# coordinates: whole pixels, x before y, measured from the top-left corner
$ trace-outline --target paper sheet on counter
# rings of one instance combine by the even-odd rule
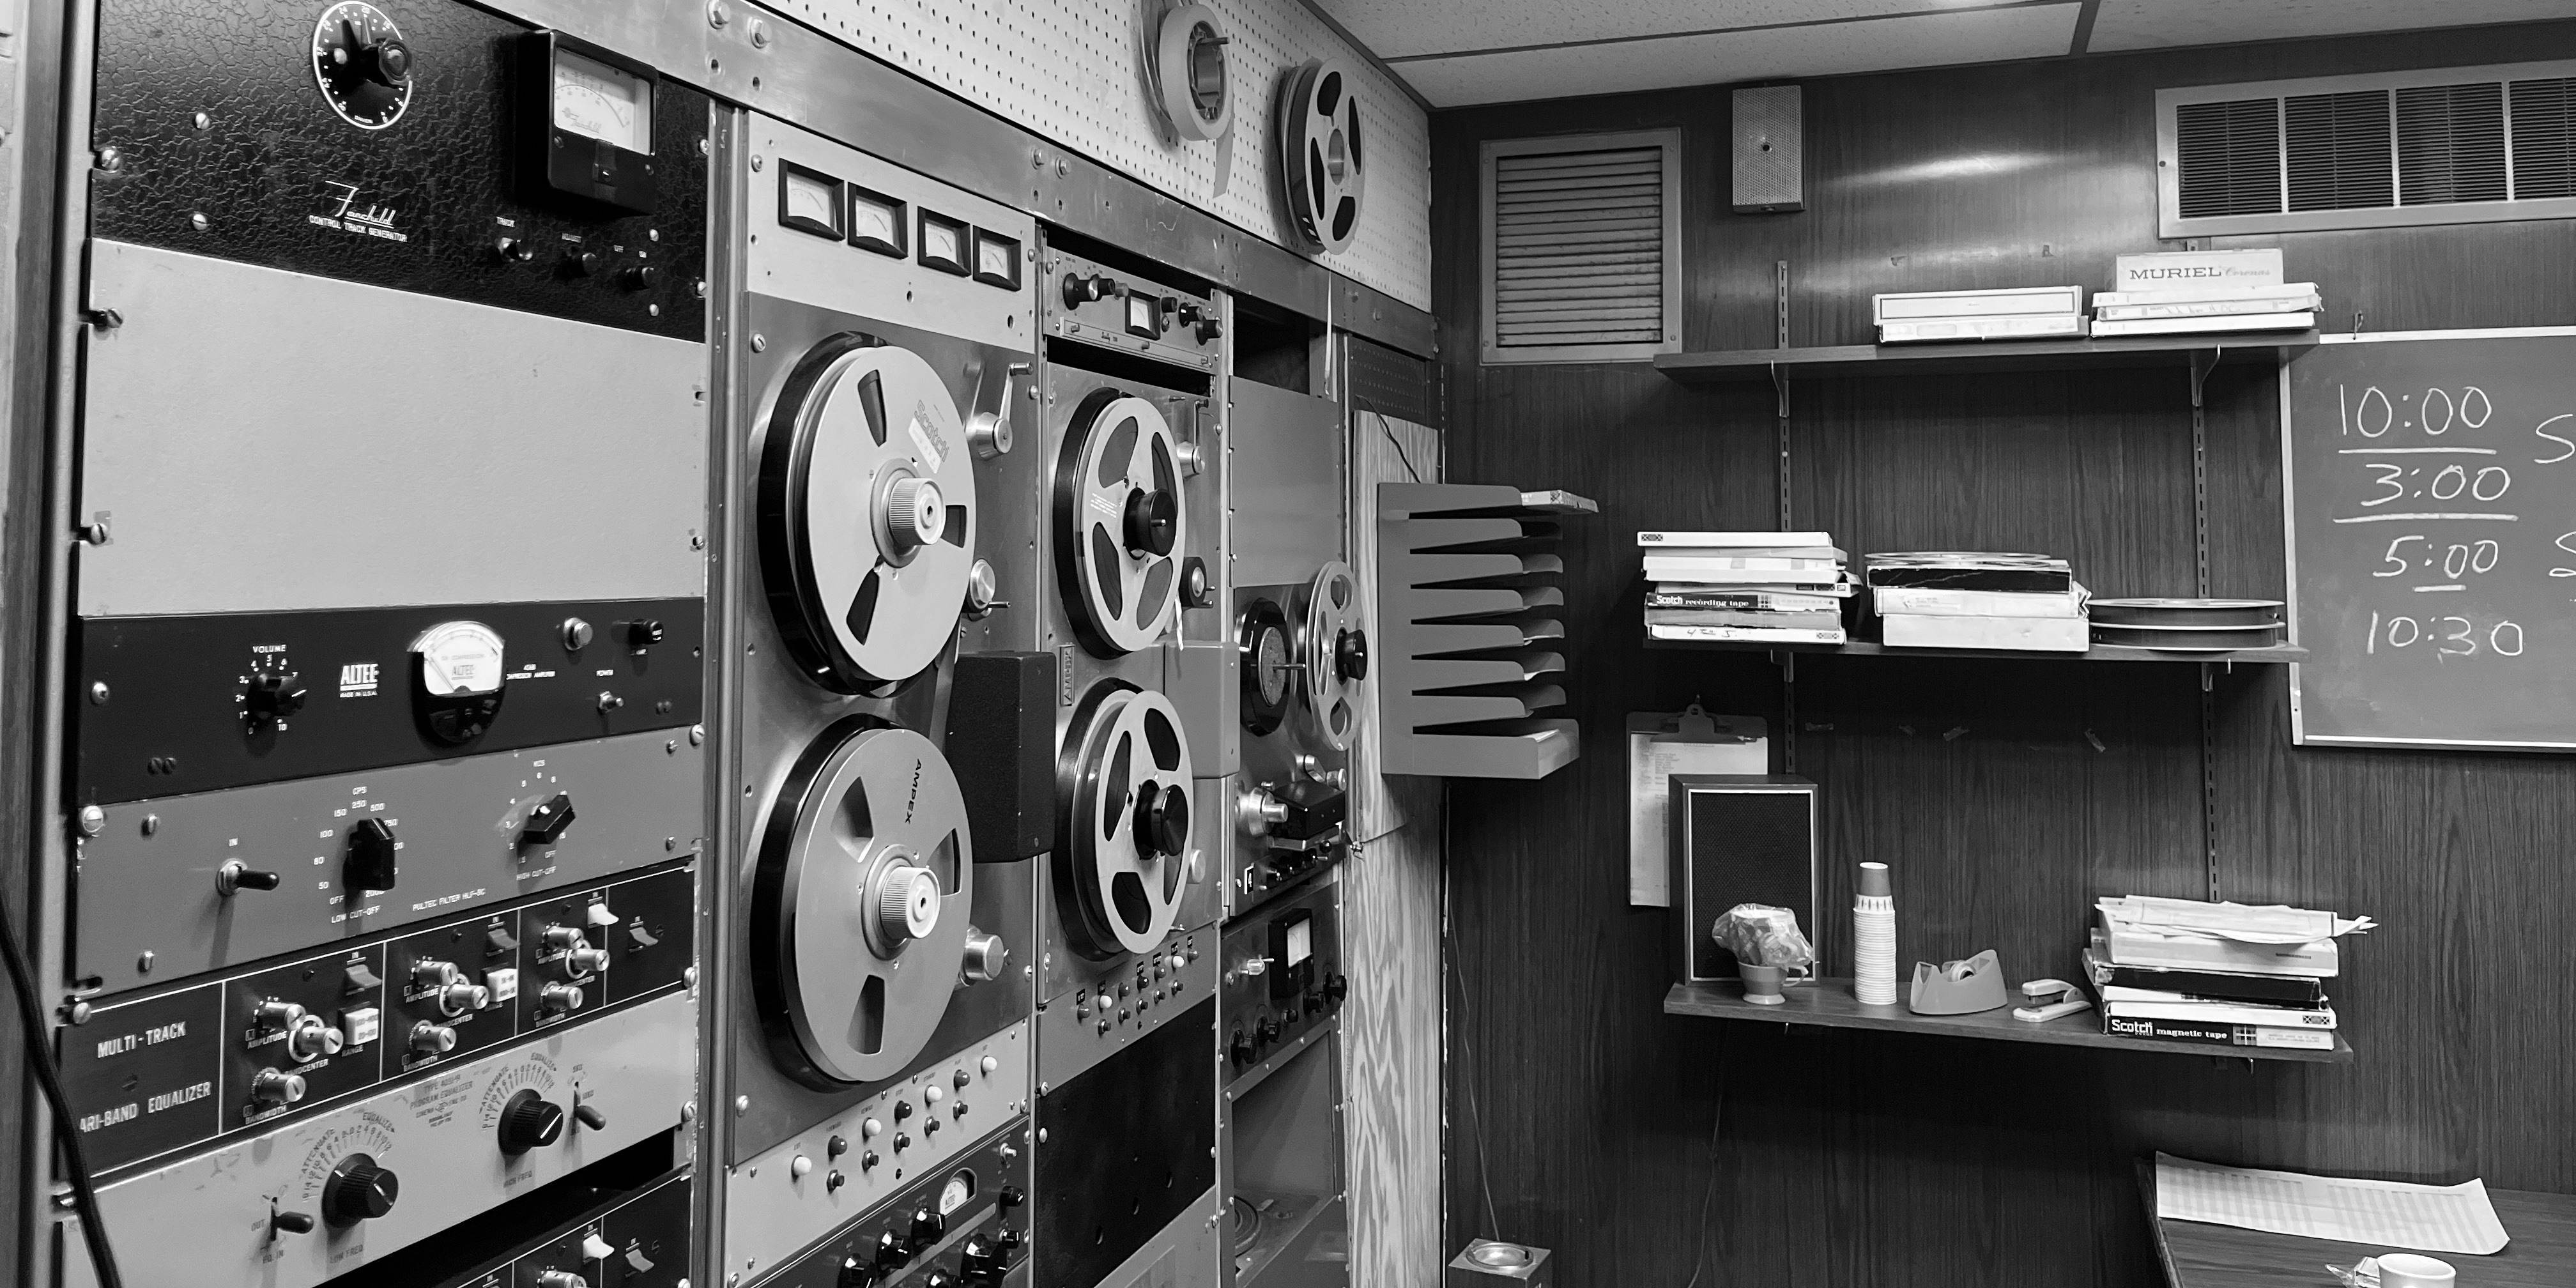
[[[2155,1198],[2159,1219],[2196,1221],[2295,1236],[2434,1252],[2488,1255],[2502,1250],[2509,1241],[2480,1180],[2447,1187],[2315,1176],[2292,1172],[2224,1167],[2158,1153]]]

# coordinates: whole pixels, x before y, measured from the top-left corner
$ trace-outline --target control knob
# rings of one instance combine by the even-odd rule
[[[252,1079],[250,1094],[255,1103],[265,1106],[279,1106],[297,1103],[306,1093],[306,1082],[301,1076],[284,1073],[273,1067],[260,1069]]]
[[[458,1040],[456,1031],[452,1026],[436,1024],[425,1020],[414,1024],[409,1036],[409,1046],[414,1053],[425,1056],[443,1055],[453,1050]]]
[[[999,979],[1007,969],[1009,953],[1007,944],[996,935],[971,930],[965,942],[962,974],[968,982],[983,983]],[[960,1086],[964,1085],[961,1071]]]
[[[1339,677],[1345,681],[1357,681],[1365,678],[1368,672],[1369,650],[1366,634],[1364,630],[1344,630],[1335,637],[1333,664]]]
[[[1062,296],[1067,308],[1074,308],[1086,303],[1108,298],[1118,293],[1117,281],[1105,275],[1089,276],[1070,272],[1062,281]]]
[[[877,1267],[881,1270],[892,1270],[910,1259],[911,1249],[890,1229],[882,1234],[877,1242],[875,1255]]]
[[[530,810],[521,829],[518,840],[522,846],[554,846],[576,815],[567,793],[559,793]]]
[[[967,1283],[977,1288],[989,1288],[1000,1283],[1007,1270],[1007,1266],[998,1249],[978,1234],[970,1238],[963,1247],[959,1268]]]
[[[302,710],[307,694],[295,671],[254,673],[247,682],[243,697],[244,713],[252,729],[256,729],[292,716]]]
[[[564,1015],[578,1010],[584,1003],[584,992],[579,986],[560,983],[549,983],[540,990],[537,1005],[538,1012],[542,1015]]]
[[[639,650],[661,642],[666,638],[666,630],[662,621],[651,619],[641,619],[627,623],[625,627],[626,642],[630,648]]]
[[[1247,1066],[1255,1060],[1256,1052],[1251,1041],[1238,1026],[1231,1034],[1229,1046],[1230,1057],[1236,1066]]]
[[[586,1278],[574,1272],[559,1270],[542,1270],[536,1275],[535,1288],[590,1288]]]
[[[534,1089],[522,1089],[511,1097],[502,1110],[498,1127],[499,1146],[506,1155],[517,1156],[535,1148],[551,1145],[560,1137],[565,1116],[561,1108],[542,1098]]]
[[[289,1027],[285,1044],[288,1052],[295,1061],[302,1062],[337,1054],[345,1043],[345,1034],[339,1027],[326,1024],[320,1017],[308,1014],[300,1017]]]
[[[927,868],[897,862],[886,867],[877,880],[877,929],[884,942],[898,946],[929,936],[935,930],[940,909],[940,894],[937,876]]]
[[[345,1228],[360,1221],[386,1216],[394,1206],[399,1194],[399,1180],[394,1173],[378,1165],[371,1156],[359,1152],[340,1161],[325,1182],[321,1202],[324,1218],[334,1228]]]
[[[944,1270],[934,1269],[922,1281],[922,1288],[957,1288],[958,1281]]]
[[[1274,1017],[1264,1016],[1257,1026],[1257,1035],[1259,1044],[1265,1047],[1277,1041],[1281,1031],[1280,1026]]]
[[[836,1288],[875,1288],[880,1282],[879,1274],[875,1268],[856,1257],[846,1257],[843,1261],[836,1282]]]
[[[937,1242],[946,1232],[946,1219],[933,1208],[926,1206],[915,1210],[910,1219],[910,1239],[915,1246],[922,1246]]]
[[[648,265],[639,265],[625,269],[620,278],[621,287],[629,291],[638,291],[649,290],[658,284],[660,276],[659,268]]]
[[[394,890],[398,874],[397,853],[398,844],[390,826],[382,819],[366,818],[352,826],[344,868],[344,886],[351,890],[372,892]]]

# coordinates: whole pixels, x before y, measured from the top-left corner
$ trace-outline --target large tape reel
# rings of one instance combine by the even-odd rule
[[[1216,140],[1229,132],[1233,122],[1233,94],[1224,48],[1228,40],[1215,13],[1204,4],[1180,4],[1164,15],[1156,37],[1154,70],[1159,105],[1174,129],[1184,140]]]
[[[936,372],[917,353],[845,331],[819,342],[795,367],[774,406],[760,463],[757,527],[767,589],[775,620],[798,667],[824,687],[850,693],[879,691],[925,671],[948,643],[963,606],[974,555],[977,503],[971,456],[954,401]]]
[[[1310,737],[1335,750],[1347,750],[1359,720],[1360,683],[1367,675],[1369,652],[1364,609],[1357,579],[1348,564],[1336,560],[1325,564],[1301,595],[1301,622],[1297,651],[1305,691],[1298,710]]]
[[[1283,83],[1277,111],[1281,174],[1284,180],[1290,225],[1309,249],[1336,252],[1347,249],[1356,233],[1364,189],[1364,168],[1356,81],[1341,62],[1313,59],[1288,73]]]
[[[1101,960],[1151,950],[1172,930],[1188,879],[1186,858],[1191,842],[1191,760],[1178,713],[1166,696],[1107,679],[1085,694],[1066,736],[1059,765],[1063,817],[1056,872],[1059,908],[1073,949],[1088,959]]]
[[[927,737],[856,715],[830,727],[800,758],[780,791],[760,840],[750,918],[750,953],[756,1000],[772,1054],[791,1075],[823,1090],[892,1077],[910,1063],[932,1036],[960,979],[969,931],[974,866],[965,805],[950,768]]]
[[[1153,402],[1113,389],[1099,389],[1084,397],[1072,416],[1057,467],[1053,499],[1058,570],[1073,627],[1085,646],[1097,656],[1114,657],[1150,647],[1169,629],[1178,612],[1179,559],[1187,544],[1188,517],[1175,434]]]

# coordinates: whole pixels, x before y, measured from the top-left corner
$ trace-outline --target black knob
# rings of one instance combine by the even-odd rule
[[[594,1130],[605,1129],[608,1121],[606,1115],[593,1104],[585,1102],[577,1102],[573,1112],[574,1117],[582,1126]]]
[[[957,1281],[945,1271],[934,1269],[922,1281],[923,1288],[957,1288]]]
[[[335,1167],[324,1185],[321,1204],[324,1217],[333,1227],[344,1228],[360,1221],[385,1216],[394,1206],[399,1194],[399,1180],[394,1173],[377,1165],[371,1156],[361,1153],[348,1156]]]
[[[1021,1232],[1013,1228],[1005,1226],[997,1232],[997,1241],[1006,1252],[1015,1251],[1023,1245],[1025,1237]]]
[[[604,262],[602,256],[596,251],[567,251],[563,263],[564,274],[573,277],[587,277],[597,272]]]
[[[249,679],[244,692],[244,711],[253,725],[262,725],[293,716],[303,708],[307,695],[296,671],[254,673]]]
[[[396,842],[390,827],[382,819],[368,818],[360,821],[351,829],[347,856],[344,865],[344,887],[360,891],[384,891],[394,889],[398,873]]]
[[[967,1282],[981,1288],[986,1285],[998,1283],[1006,1268],[998,1248],[979,1234],[969,1238],[962,1248],[959,1267]]]
[[[902,1265],[910,1258],[911,1250],[900,1237],[890,1230],[881,1234],[876,1246],[876,1265],[881,1270],[891,1270]]]
[[[1180,855],[1187,846],[1190,828],[1190,810],[1187,788],[1175,785],[1156,791],[1149,788],[1141,793],[1135,816],[1135,833],[1139,850],[1151,855]]]
[[[630,622],[625,625],[625,637],[630,648],[641,649],[663,641],[666,635],[664,624],[658,620],[645,619]]]
[[[1018,1207],[1025,1202],[1025,1193],[1016,1186],[1005,1184],[998,1192],[996,1202],[999,1207],[1006,1210]]]
[[[317,1223],[311,1214],[300,1212],[278,1212],[273,1214],[271,1225],[274,1232],[294,1234],[309,1233]]]
[[[1202,316],[1195,325],[1194,332],[1197,340],[1203,343],[1217,339],[1222,333],[1222,325],[1219,319],[1211,313]]]
[[[1337,636],[1334,648],[1334,665],[1339,676],[1346,681],[1355,681],[1367,677],[1369,661],[1369,648],[1365,632],[1360,630],[1345,630]]]
[[[1234,1064],[1238,1066],[1248,1065],[1254,1061],[1256,1052],[1251,1041],[1239,1027],[1232,1032],[1229,1047],[1230,1056]]]
[[[917,1208],[912,1215],[910,1223],[910,1239],[917,1246],[934,1243],[946,1233],[946,1219],[932,1207]]]
[[[497,258],[504,262],[528,262],[535,257],[535,247],[526,239],[503,236],[495,239],[494,250]]]
[[[399,89],[407,82],[413,57],[406,43],[398,39],[386,38],[370,44],[357,45],[350,50],[350,71],[359,77],[390,89]]]
[[[631,291],[640,291],[650,289],[657,285],[660,277],[658,268],[648,265],[638,265],[626,269],[621,275],[620,282],[624,289]]]
[[[846,1153],[850,1145],[844,1136],[836,1135],[829,1138],[826,1148],[827,1159],[837,1159]]]
[[[912,1104],[908,1101],[897,1101],[893,1110],[893,1117],[899,1122],[909,1119],[914,1112]]]
[[[1204,562],[1198,557],[1184,559],[1179,588],[1179,598],[1185,608],[1204,608],[1213,604],[1213,590]]]
[[[507,1155],[516,1156],[535,1148],[552,1144],[561,1136],[564,1114],[561,1108],[544,1099],[534,1089],[523,1089],[511,1097],[502,1111],[498,1131],[500,1149]]]
[[[531,809],[519,835],[521,845],[553,846],[576,816],[567,793],[559,793],[547,801]]]
[[[1276,1041],[1280,1035],[1280,1026],[1274,1017],[1266,1016],[1258,1023],[1257,1034],[1260,1045],[1266,1046]]]
[[[1330,1005],[1337,1007],[1346,999],[1348,991],[1348,982],[1344,975],[1336,973],[1328,977],[1323,989],[1325,997]]]
[[[1116,295],[1118,288],[1116,280],[1106,276],[1088,276],[1070,272],[1063,280],[1062,293],[1066,307],[1070,308]]]
[[[842,1263],[835,1288],[875,1288],[881,1281],[875,1268],[856,1257],[846,1257]]]
[[[1160,557],[1168,555],[1176,543],[1180,513],[1178,499],[1170,492],[1159,489],[1138,489],[1129,495],[1124,508],[1123,521],[1125,545],[1132,554]]]

